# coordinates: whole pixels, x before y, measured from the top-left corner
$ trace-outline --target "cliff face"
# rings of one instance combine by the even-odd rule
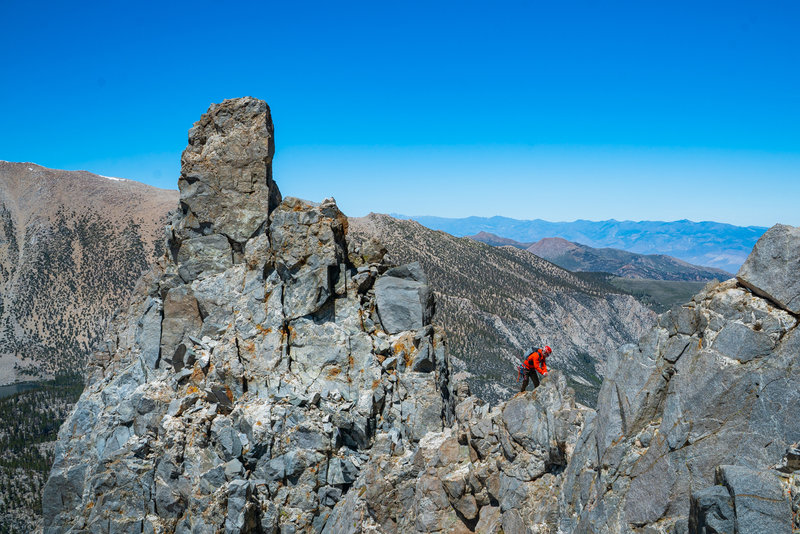
[[[373,449],[399,453],[413,449],[428,431],[439,431],[453,419],[444,338],[429,324],[433,304],[425,275],[417,265],[391,268],[383,263],[380,251],[348,257],[347,220],[331,199],[318,204],[281,196],[271,177],[272,125],[268,106],[262,101],[244,97],[213,106],[192,128],[182,162],[180,214],[169,225],[168,255],[139,286],[129,309],[117,319],[108,350],[94,355],[85,392],[60,431],[55,463],[43,495],[45,532],[269,532],[320,531],[336,503],[347,494]]]
[[[798,495],[791,478],[774,469],[783,463],[787,474],[793,471],[784,458],[792,444],[800,440],[800,371],[800,334],[797,329],[800,264],[800,229],[777,225],[764,234],[735,278],[699,293],[691,302],[658,318],[660,323],[637,344],[623,347],[609,364],[609,372],[600,393],[596,416],[585,431],[565,474],[561,524],[566,531],[686,531],[691,522],[693,532],[790,532]],[[719,530],[700,530],[708,524]]]

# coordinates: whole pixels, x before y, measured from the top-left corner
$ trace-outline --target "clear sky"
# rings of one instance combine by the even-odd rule
[[[713,220],[743,225],[800,224],[800,2],[576,2],[432,1],[418,2],[44,2],[0,1],[0,158],[128,178],[175,189],[187,131],[212,102],[250,94],[270,103],[276,130],[275,178],[284,194],[317,200],[333,195],[347,215],[363,215],[371,211],[455,217],[500,215],[561,221],[584,219]]]

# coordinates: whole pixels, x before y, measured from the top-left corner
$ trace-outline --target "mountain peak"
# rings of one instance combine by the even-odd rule
[[[548,237],[540,240],[527,248],[528,251],[542,257],[547,258],[564,254],[579,248],[579,246],[574,243],[559,237]]]
[[[419,265],[391,268],[379,244],[347,247],[348,222],[332,198],[316,203],[289,197],[282,199],[272,179],[272,125],[267,104],[247,97],[212,105],[190,131],[180,179],[181,213],[166,227],[170,251],[141,283],[127,310],[116,318],[107,347],[94,353],[88,367],[87,386],[59,436],[56,459],[42,497],[45,531],[52,534],[86,530],[130,532],[152,529],[163,532],[319,532],[336,504],[350,490],[369,454],[382,450],[398,456],[415,449],[424,435],[452,423],[453,409],[449,361],[442,332],[430,323],[434,310],[433,294]]]
[[[281,202],[281,193],[272,178],[272,161],[274,153],[274,135],[270,109],[266,102],[250,97],[224,100],[221,104],[213,104],[190,129],[188,143],[181,160],[181,174],[179,182],[182,216],[175,234],[181,239],[213,234],[221,234],[242,245],[266,222],[270,213]]]

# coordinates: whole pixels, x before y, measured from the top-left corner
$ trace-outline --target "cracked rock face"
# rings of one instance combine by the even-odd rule
[[[346,499],[377,444],[398,453],[415,451],[427,432],[440,432],[454,419],[444,338],[414,302],[411,311],[396,305],[398,315],[419,315],[420,320],[401,330],[386,327],[378,314],[375,289],[388,269],[379,253],[354,265],[347,256],[347,220],[331,198],[319,204],[281,196],[271,177],[272,125],[266,103],[246,97],[212,106],[190,132],[180,182],[182,212],[167,229],[170,251],[155,270],[141,281],[129,309],[117,317],[109,344],[92,359],[86,390],[60,432],[55,463],[43,494],[45,533],[107,532],[320,532],[338,503]],[[431,294],[418,279],[417,294]]]
[[[226,101],[212,106],[189,131],[189,144],[182,156],[181,174],[179,183],[182,217],[175,234],[183,239],[212,234],[221,234],[241,246],[266,223],[268,214],[281,202],[281,195],[272,178],[272,160],[274,153],[273,125],[269,108],[264,101],[246,97]]]
[[[600,393],[596,416],[587,426],[566,471],[561,496],[561,529],[572,532],[756,532],[754,525],[761,524],[762,532],[791,532],[792,517],[788,500],[790,477],[772,468],[790,464],[791,445],[800,439],[800,373],[798,369],[800,345],[797,316],[785,309],[777,286],[791,287],[797,282],[800,272],[785,261],[767,261],[766,256],[782,257],[788,251],[800,251],[800,232],[779,225],[766,233],[736,278],[706,289],[688,303],[659,317],[659,324],[636,345],[624,346],[608,363],[609,371]]]

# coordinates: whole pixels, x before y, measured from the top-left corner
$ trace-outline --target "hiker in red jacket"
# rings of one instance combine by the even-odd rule
[[[541,349],[534,349],[527,357],[520,367],[520,369],[523,374],[523,380],[520,392],[526,391],[530,376],[533,378],[534,389],[539,386],[540,381],[537,373],[547,376],[546,358],[552,353],[552,349],[548,345]]]

